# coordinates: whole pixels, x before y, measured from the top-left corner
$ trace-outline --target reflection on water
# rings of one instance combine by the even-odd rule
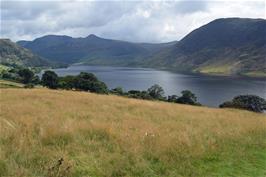
[[[114,88],[119,86],[126,90],[136,89],[139,90],[145,90],[154,84],[158,84],[164,88],[166,96],[167,95],[175,94],[179,96],[181,91],[186,89],[190,90],[195,93],[201,103],[205,105],[216,107],[223,102],[231,99],[235,96],[241,94],[254,94],[266,98],[265,89],[266,91],[266,84],[265,80],[242,78],[215,77],[205,76],[187,75],[174,73],[167,71],[163,71],[154,69],[140,68],[116,67],[93,66],[81,65],[76,66],[71,66],[67,68],[55,69],[54,70],[57,74],[61,76],[68,75],[78,75],[81,71],[94,73],[99,79],[107,84],[109,88]]]

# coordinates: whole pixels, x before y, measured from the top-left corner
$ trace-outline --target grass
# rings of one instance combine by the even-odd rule
[[[254,77],[266,77],[266,72],[260,71],[252,71],[254,72],[249,72],[244,74],[245,76]]]
[[[23,88],[24,86],[24,84],[15,82],[13,81],[11,81],[0,79],[0,88]]]
[[[266,115],[231,109],[218,109],[132,99],[115,96],[98,95],[84,92],[66,91],[42,89],[21,89],[11,88],[9,89],[1,89],[0,150],[0,176],[37,177],[57,177],[61,176],[86,177],[184,177],[192,176],[199,177],[212,177],[241,176],[262,177],[266,176],[266,143],[265,139],[266,131]]]
[[[217,75],[226,76],[230,75],[232,67],[233,66],[227,65],[219,65],[215,66],[211,65],[212,66],[204,66],[198,69],[198,73],[199,72],[203,74]]]

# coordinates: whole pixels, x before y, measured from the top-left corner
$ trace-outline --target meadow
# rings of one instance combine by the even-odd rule
[[[126,98],[112,95],[100,95],[84,92],[57,90],[52,90],[41,88],[30,89],[16,88],[1,88],[0,93],[0,114],[0,176],[29,177],[150,177],[225,177],[229,176],[246,177],[266,177],[266,115],[235,109],[223,109],[184,105],[154,101],[149,101]]]

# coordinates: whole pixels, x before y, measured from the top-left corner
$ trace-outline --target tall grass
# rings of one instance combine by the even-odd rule
[[[99,177],[104,176],[108,177],[131,176],[149,177],[210,176],[265,176],[266,150],[265,133],[266,135],[266,115],[231,109],[218,109],[130,99],[116,96],[105,96],[82,92],[50,90],[46,89],[1,89],[0,150],[0,176],[21,176],[25,177],[38,176],[86,176]]]

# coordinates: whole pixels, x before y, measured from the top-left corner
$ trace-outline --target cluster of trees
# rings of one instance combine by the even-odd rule
[[[51,71],[45,71],[40,81],[38,76],[31,70],[27,68],[19,68],[17,67],[12,69],[7,72],[1,73],[2,78],[16,81],[24,83],[26,88],[31,88],[38,84],[42,85],[51,89],[67,89],[83,91],[88,91],[96,93],[105,94],[109,94],[107,93],[133,98],[149,100],[156,100],[176,103],[194,105],[201,105],[197,100],[195,94],[188,90],[181,91],[181,96],[173,95],[167,96],[169,97],[164,96],[164,91],[162,87],[156,84],[152,86],[146,90],[142,91],[136,90],[130,90],[126,92],[120,87],[109,90],[105,83],[98,80],[94,74],[90,73],[82,72],[76,76],[69,76],[59,77],[55,72]],[[228,101],[223,103],[218,107],[223,108],[234,108],[243,109],[255,112],[264,112],[266,109],[266,101],[262,98],[255,95],[240,95],[233,98],[232,101]]]
[[[69,76],[59,77],[55,72],[51,71],[47,71],[42,75],[41,84],[44,86],[53,89],[61,88],[59,89],[67,89],[84,91],[88,91],[96,93],[107,94],[109,93],[112,94],[134,98],[150,100],[157,100],[171,102],[186,104],[195,105],[201,105],[197,101],[196,95],[188,90],[182,91],[182,96],[179,97],[175,95],[170,96],[166,97],[164,95],[164,91],[162,87],[156,84],[152,86],[148,89],[144,91],[135,90],[131,90],[125,93],[122,88],[118,87],[110,90],[107,88],[106,84],[98,80],[94,74],[90,73],[81,72],[78,76]]]
[[[151,100],[156,100],[176,103],[194,105],[201,105],[197,100],[197,98],[195,94],[188,90],[181,91],[181,96],[173,95],[166,97],[164,95],[164,91],[162,87],[156,84],[152,86],[146,90],[142,91],[136,90],[130,90],[126,92],[120,87],[109,90],[105,84],[97,79],[96,76],[91,73],[86,73],[82,72],[77,76],[71,76],[59,77],[52,71],[47,71],[43,74],[41,82],[43,85],[53,89],[59,88],[64,89],[71,89],[87,91],[98,93],[107,94],[109,93],[132,98]],[[232,108],[245,109],[250,111],[259,112],[264,112],[266,109],[266,102],[263,98],[253,95],[242,95],[235,97],[232,101],[228,101],[220,105],[221,108]]]
[[[243,109],[255,112],[262,112],[266,111],[266,100],[258,96],[254,95],[240,95],[233,98],[232,101],[229,101],[225,102],[218,107],[223,108],[232,108]]]
[[[114,89],[110,90],[110,93],[118,95],[125,96],[133,98],[143,99],[152,100],[157,100],[169,102],[185,104],[194,105],[201,105],[197,100],[197,96],[196,98],[195,94],[188,90],[185,90],[180,93],[183,95],[179,96],[175,95],[171,95],[167,97],[164,96],[164,91],[162,87],[156,84],[146,90],[142,91],[136,90],[131,90],[127,92],[124,92],[121,87],[118,87]]]
[[[107,86],[103,82],[99,81],[95,75],[91,73],[81,72],[79,75],[75,76],[71,76],[59,77],[55,72],[51,71],[45,71],[43,75],[42,74],[41,84],[46,87],[53,89],[58,89],[56,88],[64,89],[68,89],[84,91],[88,91],[96,93],[107,94],[108,90]]]

